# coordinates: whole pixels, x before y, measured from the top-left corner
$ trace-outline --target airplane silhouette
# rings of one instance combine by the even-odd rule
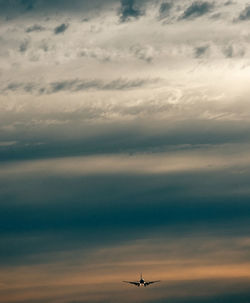
[[[151,284],[158,282],[160,282],[160,280],[154,281],[150,281],[146,282],[143,278],[141,273],[140,280],[138,281],[121,281],[127,283],[134,285],[138,287],[144,286],[145,287]]]

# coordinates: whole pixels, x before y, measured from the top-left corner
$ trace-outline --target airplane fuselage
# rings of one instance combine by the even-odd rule
[[[142,278],[139,282],[138,288],[139,287],[143,286],[146,287],[145,282]]]

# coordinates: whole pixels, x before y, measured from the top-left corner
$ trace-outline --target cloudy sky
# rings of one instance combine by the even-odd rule
[[[250,5],[248,0],[219,0],[215,1],[169,0],[0,0],[0,237],[0,302],[9,303],[145,303],[249,303],[250,299],[250,199],[250,100]],[[137,280],[141,271],[146,280],[162,280],[159,284],[142,290],[125,284],[121,280]]]

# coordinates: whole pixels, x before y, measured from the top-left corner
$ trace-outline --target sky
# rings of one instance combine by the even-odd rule
[[[0,0],[0,232],[0,302],[9,303],[243,303],[250,302],[250,184],[250,105],[249,101],[250,47],[250,3],[246,0],[220,0],[214,1],[170,0]],[[142,271],[145,280],[162,280],[157,284],[139,289],[121,281],[137,281]]]

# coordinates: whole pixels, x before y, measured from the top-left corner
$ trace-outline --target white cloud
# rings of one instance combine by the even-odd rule
[[[246,1],[225,5],[225,1],[217,1],[211,9],[211,14],[220,13],[216,19],[211,19],[210,13],[186,20],[178,19],[193,1],[174,1],[168,13],[159,19],[159,10],[162,2],[137,2],[143,6],[144,15],[129,22],[120,22],[118,13],[119,1],[113,8],[110,2],[104,10],[93,10],[88,8],[84,16],[70,10],[67,15],[61,10],[56,16],[53,10],[46,16],[32,13],[9,20],[0,29],[1,48],[0,71],[2,93],[1,98],[0,128],[6,134],[15,133],[19,128],[34,125],[41,127],[48,125],[65,125],[81,122],[86,125],[118,122],[128,124],[137,121],[143,121],[143,125],[147,125],[150,118],[153,129],[156,121],[171,123],[175,121],[185,120],[232,121],[248,121],[250,112],[247,100],[249,92],[249,73],[250,63],[249,34],[246,28],[246,22],[232,22],[246,6]],[[122,78],[132,88],[125,91],[106,90],[113,84],[122,89]],[[42,95],[38,91],[56,92],[49,86],[54,83],[54,90],[64,83],[68,89],[57,89],[58,94]],[[70,25],[63,34],[54,35],[54,29],[61,24]],[[135,79],[150,79],[145,85],[133,85]],[[91,91],[79,90],[81,80],[82,89],[91,84]],[[162,79],[158,82],[149,83],[151,79]],[[36,29],[27,33],[27,28]],[[71,84],[66,81],[79,81]]]

